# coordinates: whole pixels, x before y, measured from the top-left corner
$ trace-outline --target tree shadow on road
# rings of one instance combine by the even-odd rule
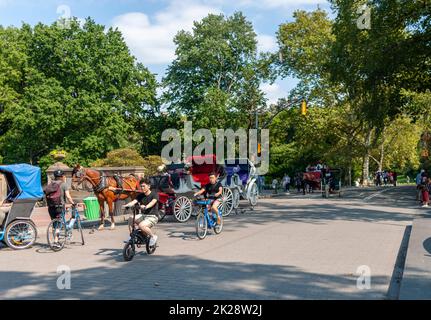
[[[71,270],[71,290],[57,290],[58,274],[54,271],[49,276],[24,272],[5,271],[0,273],[0,298],[5,299],[17,298],[26,299],[183,299],[213,299],[217,300],[228,299],[384,299],[388,280],[386,276],[373,276],[371,290],[362,290],[357,288],[357,276],[353,274],[347,275],[331,275],[308,272],[291,266],[256,264],[249,264],[237,262],[217,262],[185,255],[173,257],[139,254],[130,262],[113,262],[121,259],[121,249],[106,249],[110,251],[106,258],[111,264],[107,267]]]

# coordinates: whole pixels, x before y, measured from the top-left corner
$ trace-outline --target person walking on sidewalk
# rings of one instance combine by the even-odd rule
[[[291,179],[289,175],[287,173],[283,178],[282,182],[284,190],[284,191],[288,193],[289,192]]]
[[[423,168],[417,175],[416,178],[416,201],[421,201],[421,191],[422,175],[424,172]]]
[[[429,205],[429,194],[431,186],[431,179],[429,178],[425,175],[422,180],[421,188],[422,196],[422,207],[428,207]]]

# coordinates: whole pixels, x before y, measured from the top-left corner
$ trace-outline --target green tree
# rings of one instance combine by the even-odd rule
[[[19,28],[0,29],[1,53],[5,57],[0,65],[0,82],[6,83],[2,90],[7,94],[0,104],[3,111],[0,116],[0,126],[3,130],[0,139],[0,150],[6,162],[29,162],[36,163],[56,148],[62,148],[68,151],[71,159],[87,164],[103,156],[110,150],[131,145],[142,145],[142,136],[136,134],[136,128],[140,128],[140,133],[145,131],[142,127],[146,118],[155,113],[157,106],[155,77],[141,64],[136,63],[119,31],[97,24],[88,18],[82,28],[76,20],[71,21],[70,28],[60,28],[56,23],[50,26],[39,24],[32,28],[26,24]]]
[[[250,114],[265,103],[264,96],[259,87],[264,77],[265,69],[258,57],[256,35],[250,22],[246,20],[242,13],[236,13],[229,17],[211,14],[199,22],[195,22],[192,32],[180,31],[174,39],[177,57],[169,67],[164,82],[166,90],[165,98],[172,112],[187,116],[188,120],[194,121],[196,127],[214,128],[241,127],[251,127]]]

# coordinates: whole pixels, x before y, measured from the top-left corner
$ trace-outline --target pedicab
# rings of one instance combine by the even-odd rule
[[[2,241],[9,247],[16,250],[25,249],[31,247],[34,243],[37,237],[37,229],[31,218],[32,213],[37,202],[43,199],[44,194],[41,184],[41,172],[40,168],[25,164],[17,164],[13,165],[0,165],[0,173],[5,176],[7,184],[8,193],[0,208],[0,241]]]
[[[247,200],[253,209],[257,204],[258,200],[257,170],[252,162],[248,159],[234,158],[236,159],[229,159],[225,160],[226,178],[223,180],[222,185],[232,190],[233,196],[233,207],[234,209],[238,208],[241,199]],[[227,216],[230,212],[226,214],[223,216]]]

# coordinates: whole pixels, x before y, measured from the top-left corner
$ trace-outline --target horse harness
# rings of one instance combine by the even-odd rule
[[[93,191],[96,193],[100,193],[104,190],[109,187],[107,180],[110,177],[108,177],[102,172],[99,183],[95,186],[93,187]],[[122,193],[123,193],[124,189],[123,188],[123,178],[116,174],[115,173],[112,177],[116,182],[119,190],[114,191],[112,191],[118,195]]]

